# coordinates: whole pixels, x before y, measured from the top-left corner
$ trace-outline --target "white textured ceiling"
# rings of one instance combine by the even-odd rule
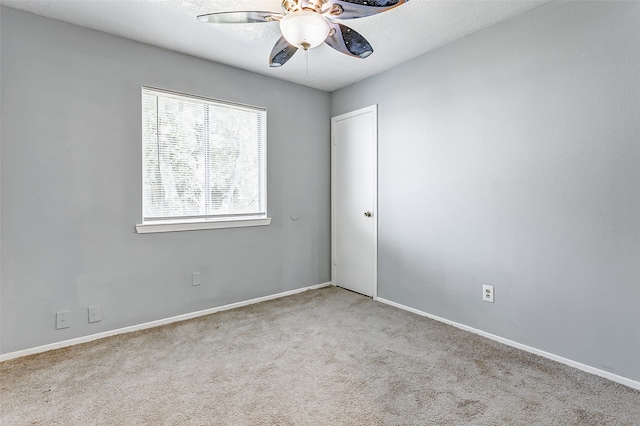
[[[278,23],[234,24],[203,24],[196,20],[196,15],[217,12],[241,10],[260,10],[281,11],[281,0],[31,0],[25,1],[1,0],[0,4],[55,19],[94,29],[255,72],[327,91],[332,91],[380,72],[458,39],[545,3],[550,0],[504,0],[500,1],[480,0],[413,0],[393,10],[373,16],[343,22],[363,35],[374,48],[374,54],[365,59],[352,58],[337,52],[324,44],[308,52],[308,59],[301,50],[281,68],[269,68],[268,58],[273,46],[280,35]]]

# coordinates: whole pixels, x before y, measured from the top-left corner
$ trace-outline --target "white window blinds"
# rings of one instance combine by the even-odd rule
[[[142,92],[143,144],[143,223],[163,221],[187,222],[191,221],[230,220],[238,218],[266,218],[266,111],[263,109],[143,87]]]

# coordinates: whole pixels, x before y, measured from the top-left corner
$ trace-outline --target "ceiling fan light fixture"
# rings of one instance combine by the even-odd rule
[[[290,13],[284,16],[280,21],[280,28],[283,36],[291,45],[306,50],[316,47],[325,41],[331,28],[330,24],[327,18],[320,14],[309,10],[303,10]]]

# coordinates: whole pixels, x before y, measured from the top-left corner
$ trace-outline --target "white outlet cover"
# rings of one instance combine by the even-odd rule
[[[101,321],[101,309],[100,305],[96,305],[94,306],[90,306],[88,309],[88,317],[89,323],[92,323]]]
[[[199,286],[201,283],[201,279],[200,274],[199,272],[195,272],[193,273],[192,274],[192,285],[195,286]]]
[[[56,329],[62,329],[69,328],[70,326],[69,318],[70,314],[70,311],[62,311],[56,313]]]
[[[494,303],[494,286],[487,285],[483,285],[483,300],[486,302]]]

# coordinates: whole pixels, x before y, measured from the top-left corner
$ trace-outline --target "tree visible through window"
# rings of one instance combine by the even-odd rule
[[[232,219],[249,217],[260,218],[266,217],[266,113],[264,109],[224,102],[143,87],[142,91],[143,139],[143,222],[166,221],[182,222]]]

